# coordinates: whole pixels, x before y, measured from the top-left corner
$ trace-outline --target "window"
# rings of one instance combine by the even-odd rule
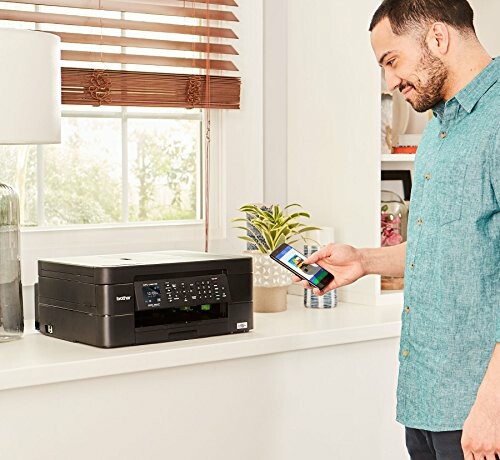
[[[127,108],[109,107],[91,111],[79,109],[64,110],[62,121],[62,143],[58,145],[32,146],[0,146],[0,180],[16,187],[20,195],[21,207],[21,221],[24,226],[53,226],[77,224],[99,224],[200,219],[202,206],[202,110],[151,109],[147,111]]]
[[[151,0],[123,2],[112,0],[75,1],[47,0],[40,2],[25,0],[0,0],[0,26],[30,28],[58,34],[62,41],[62,88],[63,108],[61,145],[35,146],[0,146],[0,179],[17,187],[21,202],[21,221],[24,226],[57,226],[77,224],[108,224],[201,219],[203,206],[203,107],[239,108],[239,78],[223,76],[223,71],[238,71],[228,57],[238,52],[223,40],[238,38],[231,29],[223,27],[227,21],[238,21],[233,13],[224,8],[237,6],[233,0],[202,0],[195,2],[172,0],[161,3]],[[97,101],[85,86],[94,68],[106,68],[111,94],[101,108],[89,107]],[[194,97],[186,97],[187,87],[191,88],[194,80]]]

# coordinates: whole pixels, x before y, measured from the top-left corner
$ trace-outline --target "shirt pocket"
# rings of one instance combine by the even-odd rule
[[[462,216],[465,188],[467,165],[465,162],[453,162],[448,166],[446,174],[439,179],[438,193],[437,197],[438,221],[440,225],[445,225],[460,219]]]

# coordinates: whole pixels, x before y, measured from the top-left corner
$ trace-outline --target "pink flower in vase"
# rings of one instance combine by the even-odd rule
[[[381,246],[390,246],[399,244],[403,241],[401,234],[401,221],[400,217],[395,217],[391,214],[385,213],[381,213]]]

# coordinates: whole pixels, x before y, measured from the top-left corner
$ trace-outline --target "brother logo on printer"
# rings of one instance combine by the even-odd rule
[[[131,296],[117,296],[116,299],[116,301],[127,301],[131,299]]]

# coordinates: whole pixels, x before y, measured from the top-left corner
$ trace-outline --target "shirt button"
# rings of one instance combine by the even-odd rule
[[[413,269],[414,269],[415,264],[413,263],[414,262],[410,263],[410,268]]]
[[[403,350],[402,353],[403,357],[407,357],[409,355],[409,351],[407,350]]]
[[[410,311],[410,307],[409,306],[405,306],[405,310],[404,308],[405,313],[407,313],[407,315]]]
[[[417,224],[420,225],[424,222],[422,220],[420,217],[417,221]]]
[[[427,181],[430,180],[431,175],[429,174],[431,173],[427,173],[425,176],[425,178]]]
[[[445,139],[447,135],[447,133],[443,131],[440,135],[442,139]]]

